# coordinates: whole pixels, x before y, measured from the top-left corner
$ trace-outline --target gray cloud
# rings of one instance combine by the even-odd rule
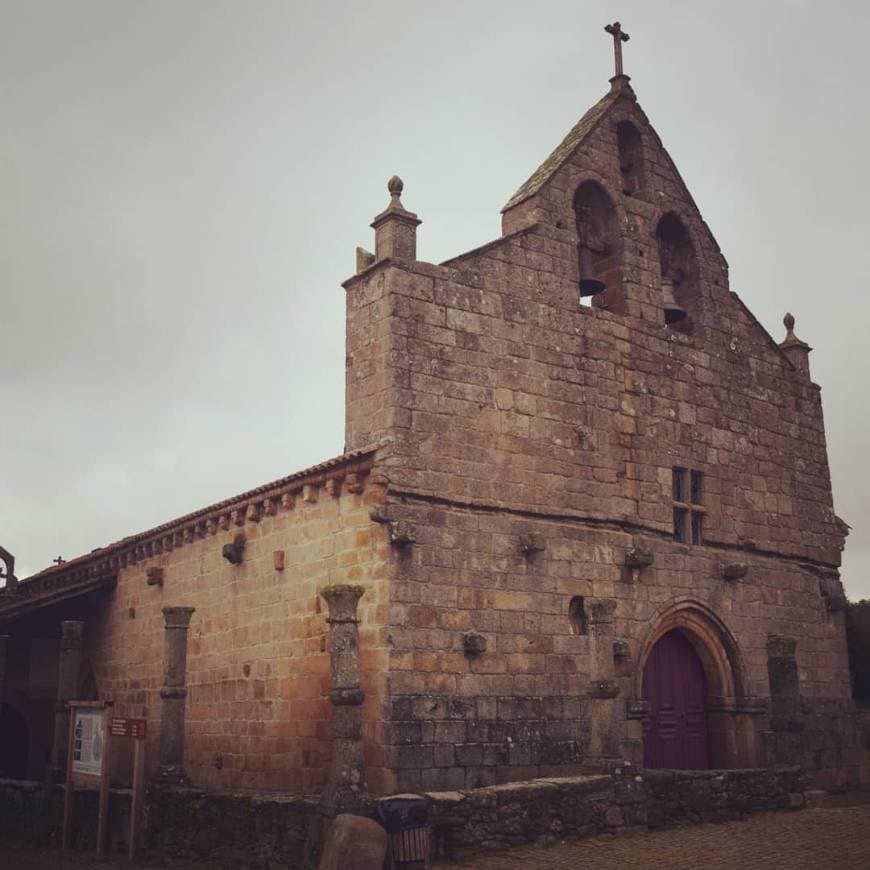
[[[498,236],[500,207],[608,84],[612,49],[601,27],[615,15],[611,4],[558,2],[337,3],[79,0],[75,3],[0,1],[0,293],[2,297],[2,543],[18,555],[22,575],[40,569],[59,553],[69,557],[342,451],[343,408],[343,281],[352,271],[354,246],[371,244],[370,220],[386,203],[385,181],[396,171],[406,180],[405,203],[422,217],[420,256],[436,262]],[[623,3],[618,13],[632,37],[624,53],[639,99],[678,165],[731,265],[732,286],[778,339],[785,310],[796,314],[798,335],[813,345],[812,372],[823,391],[837,510],[854,528],[846,553],[844,580],[852,597],[870,596],[869,486],[863,453],[870,427],[862,354],[868,313],[867,166],[870,132],[864,89],[870,65],[859,38],[844,39],[842,20],[857,34],[870,18],[865,3]]]

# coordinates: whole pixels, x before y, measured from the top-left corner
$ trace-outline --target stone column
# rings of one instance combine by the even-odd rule
[[[617,718],[617,698],[619,694],[619,686],[615,679],[613,655],[613,623],[617,602],[612,599],[595,599],[589,602],[588,624],[590,641],[590,663],[589,710],[590,741],[588,754],[589,764],[607,767],[609,762],[619,757],[620,724]]]
[[[796,638],[778,635],[770,635],[767,642],[768,669],[771,703],[771,712],[772,720],[781,719],[786,720],[795,718],[799,714],[800,702],[800,690],[798,669],[795,655],[796,651]],[[782,730],[774,726],[774,730]]]
[[[187,641],[190,621],[195,607],[164,607],[162,611],[165,622],[164,685],[159,692],[162,702],[160,734],[160,764],[157,775],[159,779],[168,782],[187,782],[187,776],[183,765],[184,755],[185,726]]]
[[[69,710],[66,703],[71,700],[77,700],[83,640],[84,622],[77,620],[66,620],[61,622],[61,634],[59,652],[57,698],[55,706],[55,716],[51,767],[55,779],[59,781],[64,778],[66,769],[69,731]]]
[[[329,610],[328,618],[331,685],[330,699],[332,704],[335,740],[330,778],[320,806],[330,813],[359,811],[365,803],[364,795],[366,787],[364,773],[361,718],[361,707],[364,697],[360,684],[359,640],[357,606],[365,590],[362,586],[338,584],[326,587],[320,593],[327,603]]]
[[[803,724],[800,715],[800,689],[798,669],[795,655],[796,649],[796,638],[770,634],[767,642],[768,670],[770,693],[770,741],[768,745],[768,761],[774,765],[799,763],[802,739]]]

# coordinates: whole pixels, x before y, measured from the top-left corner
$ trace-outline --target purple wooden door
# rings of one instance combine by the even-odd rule
[[[702,663],[690,642],[679,631],[673,630],[662,636],[652,649],[645,666],[643,680],[643,698],[650,703],[650,712],[644,723],[644,766],[648,768],[693,769],[705,769],[709,767],[708,739],[705,708],[706,682]]]

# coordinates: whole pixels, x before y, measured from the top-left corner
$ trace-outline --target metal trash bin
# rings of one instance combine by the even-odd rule
[[[380,799],[378,803],[378,815],[388,835],[389,851],[394,867],[399,868],[409,865],[422,863],[425,868],[429,867],[431,825],[429,823],[428,800],[424,797],[413,794],[402,794]]]

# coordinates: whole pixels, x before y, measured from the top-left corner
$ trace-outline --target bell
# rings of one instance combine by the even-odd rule
[[[580,278],[579,283],[580,293],[581,297],[587,297],[596,295],[606,290],[606,285],[594,276],[590,252],[585,246],[581,246],[579,255]]]
[[[687,311],[678,305],[675,299],[674,294],[673,283],[670,278],[663,277],[661,282],[662,290],[662,295],[664,306],[665,322],[670,325],[683,320],[687,317]]]

